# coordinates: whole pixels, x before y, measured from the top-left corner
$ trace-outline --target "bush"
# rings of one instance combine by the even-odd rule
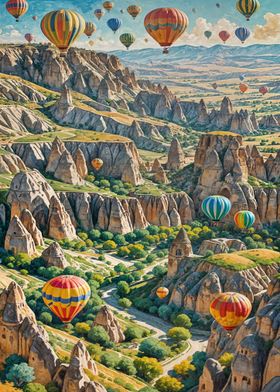
[[[119,281],[121,282],[118,282],[117,287],[117,294],[121,297],[123,297],[129,294],[130,292],[130,288],[127,282],[123,281]]]
[[[99,362],[100,362],[102,351],[102,347],[98,344],[89,344],[87,347],[87,349],[89,353],[91,356],[91,358]]]
[[[192,323],[189,317],[185,314],[178,314],[174,320],[174,323],[176,327],[190,328],[192,327]]]
[[[11,367],[8,372],[6,376],[6,380],[13,383],[17,387],[22,387],[27,383],[29,383],[35,379],[34,370],[33,368],[27,365],[27,363],[19,363],[21,364],[16,364]]]
[[[88,333],[88,340],[93,343],[97,343],[101,345],[101,346],[108,347],[110,344],[110,339],[108,334],[103,327],[99,326],[93,326],[89,332]]]
[[[160,342],[158,339],[154,338],[148,338],[141,342],[141,343],[139,347],[139,351],[142,355],[155,358],[159,360],[163,360],[164,359],[170,355],[170,349],[164,342]]]
[[[26,385],[23,389],[24,392],[47,392],[47,390],[44,385],[37,383],[30,383]]]
[[[96,229],[92,229],[89,233],[89,238],[94,241],[100,239],[101,233],[100,231]]]
[[[114,241],[120,246],[124,245],[126,244],[126,240],[124,235],[118,234],[114,236]]]
[[[191,334],[189,330],[185,328],[181,327],[175,327],[168,330],[167,335],[168,337],[175,340],[176,342],[183,341],[187,340],[191,338]]]
[[[117,366],[118,370],[119,370],[128,375],[135,375],[136,373],[136,369],[134,365],[132,360],[128,358],[124,358],[120,360]]]
[[[138,358],[134,360],[134,365],[136,369],[137,375],[139,377],[149,382],[161,375],[163,373],[163,369],[160,363],[155,358],[141,357],[143,358]]]
[[[162,377],[156,381],[155,385],[159,392],[178,392],[182,391],[183,386],[184,386],[180,381],[173,377],[168,376],[164,376]]]
[[[119,305],[123,308],[129,308],[131,307],[132,303],[128,298],[120,298],[118,302]]]
[[[87,323],[83,322],[78,322],[77,324],[76,322],[75,329],[76,333],[80,335],[85,335],[83,336],[87,335],[91,328]]]
[[[103,241],[105,241],[112,240],[114,237],[113,233],[112,233],[108,231],[105,231],[101,233],[101,236],[100,236]]]
[[[234,357],[234,354],[226,352],[218,359],[218,362],[222,365],[220,366],[228,367],[230,366],[232,361]]]
[[[145,332],[141,329],[136,327],[129,327],[125,330],[124,334],[125,334],[126,341],[130,341],[134,339],[141,339],[143,336],[143,332]]]
[[[43,323],[49,325],[51,325],[53,319],[51,314],[47,312],[42,312],[40,315],[39,320]]]
[[[103,245],[103,249],[106,250],[113,250],[117,248],[117,244],[112,240],[108,240],[104,242]]]
[[[111,353],[105,353],[101,355],[101,362],[104,366],[115,369],[118,364],[120,360],[120,356],[115,353],[113,353],[109,352]]]

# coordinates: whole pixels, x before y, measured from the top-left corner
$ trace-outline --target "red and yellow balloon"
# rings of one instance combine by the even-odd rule
[[[90,22],[86,22],[86,24],[84,32],[85,34],[88,38],[92,36],[92,34],[96,31],[96,27],[94,23]]]
[[[103,164],[103,160],[99,158],[94,158],[96,159],[93,159],[91,163],[93,168],[97,171],[98,171],[102,168]]]
[[[6,7],[7,11],[16,19],[16,22],[18,22],[20,17],[24,15],[28,10],[29,6],[26,0],[9,0],[8,2],[7,0]]]
[[[163,299],[167,297],[169,293],[169,292],[168,288],[164,287],[159,287],[156,291],[157,296],[161,299]]]
[[[243,83],[242,82],[239,86],[240,91],[244,94],[249,88],[249,86],[247,84]]]
[[[142,10],[140,6],[134,5],[130,5],[129,7],[128,5],[127,11],[133,18],[134,19],[140,14]]]
[[[168,53],[168,49],[185,31],[188,25],[188,19],[186,14],[178,9],[174,8],[157,8],[148,13],[145,18],[144,23],[145,28],[148,33],[160,46],[164,48],[163,53]]]
[[[214,319],[227,331],[231,331],[242,324],[248,317],[250,315],[252,307],[251,303],[247,297],[242,294],[234,292],[225,292],[227,293],[222,293],[215,299],[211,302],[210,307],[210,312]]]
[[[43,33],[51,43],[52,43],[59,49],[61,56],[65,56],[70,46],[84,33],[86,25],[84,18],[78,13],[74,11],[70,10],[62,9],[50,12],[44,16],[41,22],[41,29]]]

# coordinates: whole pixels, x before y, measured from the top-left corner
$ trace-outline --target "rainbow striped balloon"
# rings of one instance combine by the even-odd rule
[[[85,280],[79,277],[70,275],[62,275],[64,276],[59,276],[52,279],[45,284],[42,290],[43,300],[47,307],[64,323],[70,323],[86,305],[90,297],[91,293],[90,287]]]
[[[185,31],[188,25],[188,19],[185,13],[175,8],[159,8],[153,10],[147,14],[144,21],[144,25],[149,35],[161,46],[165,48],[163,53],[168,53],[168,49]]]
[[[225,292],[227,293],[222,293],[215,299],[211,302],[210,307],[210,312],[213,317],[225,330],[230,331],[242,324],[246,320],[250,314],[252,307],[251,303],[247,297],[239,293],[233,292]]]
[[[236,4],[236,7],[239,12],[246,17],[246,20],[249,21],[251,16],[260,8],[260,4],[258,0],[238,0]]]
[[[66,55],[69,47],[84,33],[86,25],[84,18],[78,13],[71,10],[67,10],[62,9],[50,12],[44,16],[41,22],[41,29],[43,33],[48,39],[51,42],[58,48],[62,56]]]
[[[29,7],[29,6],[26,0],[9,0],[6,4],[6,8],[7,10],[16,20],[18,22],[20,17],[24,15],[27,11]]]
[[[223,196],[215,195],[211,196],[210,196],[203,200],[201,207],[201,208],[203,212],[207,217],[213,221],[219,221],[225,217],[230,211],[231,207],[231,203],[229,199]]]
[[[234,216],[234,221],[237,227],[241,229],[247,229],[253,226],[253,225],[255,221],[255,214],[250,211],[245,210],[243,211],[238,211]]]

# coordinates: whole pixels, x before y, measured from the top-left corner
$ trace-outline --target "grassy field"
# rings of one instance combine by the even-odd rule
[[[275,263],[280,263],[280,253],[272,250],[266,249],[254,249],[252,250],[247,250],[243,251],[224,254],[218,254],[211,256],[207,258],[207,262],[224,268],[238,271],[245,270],[255,267],[259,265],[267,265]]]

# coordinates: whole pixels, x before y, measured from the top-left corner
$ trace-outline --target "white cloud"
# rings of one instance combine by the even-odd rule
[[[253,34],[254,39],[260,42],[262,42],[273,43],[271,42],[279,43],[280,37],[280,14],[279,14],[268,13],[264,15],[265,23],[264,25],[256,25],[254,29]]]
[[[21,34],[18,30],[14,29],[12,31],[11,29],[9,36],[12,38],[17,38],[21,37]]]

